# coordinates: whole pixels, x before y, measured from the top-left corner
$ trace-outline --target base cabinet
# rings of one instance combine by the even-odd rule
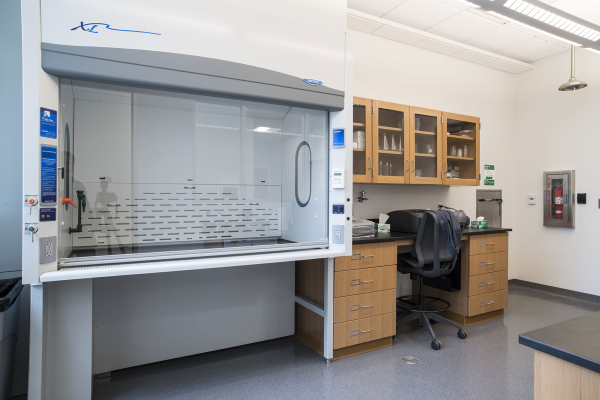
[[[427,286],[423,286],[426,295],[442,298],[450,302],[451,306],[450,310],[441,315],[462,325],[468,325],[503,316],[504,309],[508,307],[508,233],[494,233],[496,234],[470,235],[463,243],[461,251],[461,291],[450,292]],[[419,293],[418,283],[413,283],[413,293]]]
[[[396,331],[397,242],[353,245],[353,256],[335,258],[334,264],[334,301],[333,314],[334,325],[333,336],[334,360],[390,346]],[[310,260],[296,262],[296,293],[317,304],[323,305],[322,293],[324,273],[324,260]],[[296,309],[296,336],[319,353],[323,354],[323,339],[324,325],[323,317],[297,304]]]

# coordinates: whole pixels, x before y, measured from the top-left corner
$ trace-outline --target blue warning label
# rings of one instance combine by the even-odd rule
[[[57,148],[52,146],[41,146],[41,204],[56,204],[57,200]]]
[[[40,136],[46,138],[57,139],[57,111],[44,108],[40,108]]]

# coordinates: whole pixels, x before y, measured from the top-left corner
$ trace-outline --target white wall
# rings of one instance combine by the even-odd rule
[[[435,109],[480,117],[482,122],[481,139],[481,170],[484,164],[494,164],[496,168],[496,189],[502,189],[504,202],[503,213],[503,227],[515,227],[517,221],[513,210],[514,198],[516,120],[515,96],[515,76],[510,74],[415,47],[360,32],[354,31],[354,92],[355,96]],[[475,187],[414,186],[404,185],[354,184],[354,216],[374,218],[381,212],[410,208],[436,208],[438,203],[465,210],[469,216],[474,217],[476,208]],[[515,242],[513,234],[509,234],[510,240],[509,278],[515,278]],[[361,204],[356,202],[360,190],[366,190],[368,201]]]
[[[517,119],[514,126],[518,128],[518,140],[512,145],[517,152],[516,163],[517,170],[514,206],[518,230],[512,234],[518,240],[518,247],[512,249],[517,261],[516,278],[532,282],[593,294],[600,295],[600,261],[597,255],[598,239],[600,235],[600,211],[597,204],[600,197],[600,180],[598,176],[598,150],[600,146],[600,134],[598,128],[598,116],[600,109],[600,56],[585,50],[577,50],[577,77],[589,83],[587,88],[573,92],[558,92],[558,87],[570,77],[570,53],[565,52],[536,62],[533,70],[517,75]],[[543,227],[543,171],[571,169],[576,170],[576,192],[587,193],[587,205],[576,205],[576,229]],[[537,194],[537,205],[528,205],[527,199],[528,194]]]

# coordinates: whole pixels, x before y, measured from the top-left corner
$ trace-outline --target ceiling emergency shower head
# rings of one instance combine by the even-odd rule
[[[575,46],[571,44],[571,77],[568,82],[561,85],[558,90],[561,91],[572,91],[584,88],[588,86],[586,82],[580,81],[575,78]]]

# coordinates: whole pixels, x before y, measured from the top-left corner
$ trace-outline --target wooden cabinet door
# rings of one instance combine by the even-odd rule
[[[469,116],[445,112],[442,113],[443,128],[442,132],[443,142],[443,185],[465,185],[478,186],[480,182],[480,118]]]
[[[408,183],[408,149],[410,141],[408,133],[409,129],[409,123],[408,119],[409,111],[409,107],[403,105],[381,101],[373,100],[373,107],[374,111],[373,118],[372,140],[374,183],[378,183],[399,184]]]
[[[360,183],[371,183],[373,179],[372,131],[372,100],[358,97],[354,97],[353,104],[353,182]]]
[[[410,107],[410,152],[409,156],[410,164],[410,174],[409,182],[412,184],[421,184],[442,185],[442,169],[443,149],[441,133],[441,112],[439,111],[415,107]]]

